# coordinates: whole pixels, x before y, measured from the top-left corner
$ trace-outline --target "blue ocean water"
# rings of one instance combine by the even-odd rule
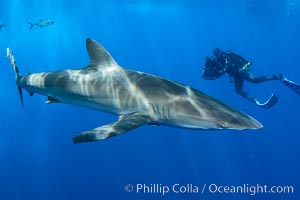
[[[9,0],[0,2],[0,24],[7,25],[0,30],[0,98],[0,196],[0,200],[47,199],[204,199],[299,199],[300,175],[299,96],[278,82],[270,82],[257,85],[246,83],[245,88],[264,102],[272,92],[280,98],[276,107],[267,110],[259,108],[234,93],[234,88],[226,75],[216,81],[208,81],[201,78],[201,71],[204,65],[205,57],[211,55],[214,48],[218,47],[225,50],[231,50],[242,55],[253,62],[253,73],[260,75],[282,73],[294,82],[300,82],[299,70],[300,0],[202,0],[175,0],[171,1],[145,0],[112,0],[108,1],[98,0],[59,1],[41,0]],[[42,96],[24,94],[25,109],[22,109],[9,60],[5,56],[7,47],[11,48],[22,73],[48,71],[71,68],[81,68],[89,64],[85,43],[87,37],[95,39],[105,46],[118,63],[126,68],[145,72],[161,76],[187,84],[221,100],[251,115],[263,123],[264,129],[247,131],[195,131],[162,126],[145,126],[116,137],[103,141],[74,145],[71,140],[75,134],[115,121],[117,117],[108,114],[64,104],[44,104],[46,98]],[[56,22],[50,27],[29,29],[28,21],[35,22],[41,19],[52,19]],[[277,186],[277,193],[254,192],[254,186]],[[224,190],[224,186],[242,186],[247,189],[244,193]],[[285,193],[281,189],[285,186],[293,186],[293,192]],[[166,195],[161,191],[169,189]]]

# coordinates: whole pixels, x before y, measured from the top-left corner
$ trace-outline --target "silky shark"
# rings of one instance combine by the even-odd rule
[[[235,129],[237,130],[262,128],[262,124],[249,116],[197,90],[183,84],[157,76],[137,71],[125,69],[118,65],[105,48],[95,41],[91,39],[86,39],[86,45],[90,60],[90,64],[86,67],[76,70],[70,69],[51,72],[33,73],[22,76],[19,72],[16,62],[9,48],[7,48],[7,54],[13,66],[15,75],[16,83],[18,87],[23,106],[22,88],[32,95],[35,93],[49,97],[46,103],[65,103],[92,109],[117,115],[119,116],[118,120],[112,123],[95,128],[79,134],[72,139],[74,143],[97,141],[121,134],[147,124],[154,125],[168,125],[182,128],[201,129]]]

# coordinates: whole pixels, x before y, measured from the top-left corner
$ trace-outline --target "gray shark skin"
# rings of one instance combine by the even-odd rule
[[[106,50],[100,44],[93,40],[87,38],[86,45],[90,60],[90,65],[82,69],[74,70],[69,69],[51,72],[35,73],[22,76],[20,74],[14,58],[9,49],[7,49],[7,54],[11,61],[15,72],[16,83],[19,89],[21,100],[23,105],[22,88],[31,94],[35,93],[49,97],[47,103],[65,103],[114,114],[119,116],[118,121],[81,133],[73,138],[74,143],[97,141],[121,134],[147,124],[166,125],[183,128],[200,129],[234,129],[238,130],[263,128],[261,124],[251,117],[205,94],[197,90],[174,81],[141,72],[125,69],[119,66]]]

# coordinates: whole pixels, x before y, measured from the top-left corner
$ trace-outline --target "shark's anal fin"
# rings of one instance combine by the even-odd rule
[[[96,128],[92,130],[86,131],[74,137],[73,140],[74,143],[89,142],[91,142],[106,139],[121,134],[139,127],[152,122],[153,121],[149,116],[140,114],[138,113],[131,113],[133,114],[128,114],[120,116],[118,120],[118,121]]]

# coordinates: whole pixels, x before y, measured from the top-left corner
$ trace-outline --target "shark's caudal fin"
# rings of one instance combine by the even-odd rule
[[[87,68],[109,67],[115,66],[113,67],[119,66],[106,49],[97,42],[94,40],[88,38],[86,41],[86,45],[90,60],[90,64]]]
[[[92,130],[86,131],[78,135],[73,138],[73,142],[76,143],[87,142],[91,142],[106,139],[121,134],[139,127],[150,123],[154,121],[149,116],[140,114],[138,113],[133,113],[131,114],[123,115],[119,117],[118,121],[99,127]]]
[[[21,75],[19,72],[19,70],[16,64],[16,62],[13,55],[12,54],[9,48],[7,48],[7,57],[9,58],[14,70],[15,76],[15,78],[17,85],[20,97],[22,105],[22,107],[24,107],[23,98],[22,89],[18,84],[18,83],[22,76]]]

